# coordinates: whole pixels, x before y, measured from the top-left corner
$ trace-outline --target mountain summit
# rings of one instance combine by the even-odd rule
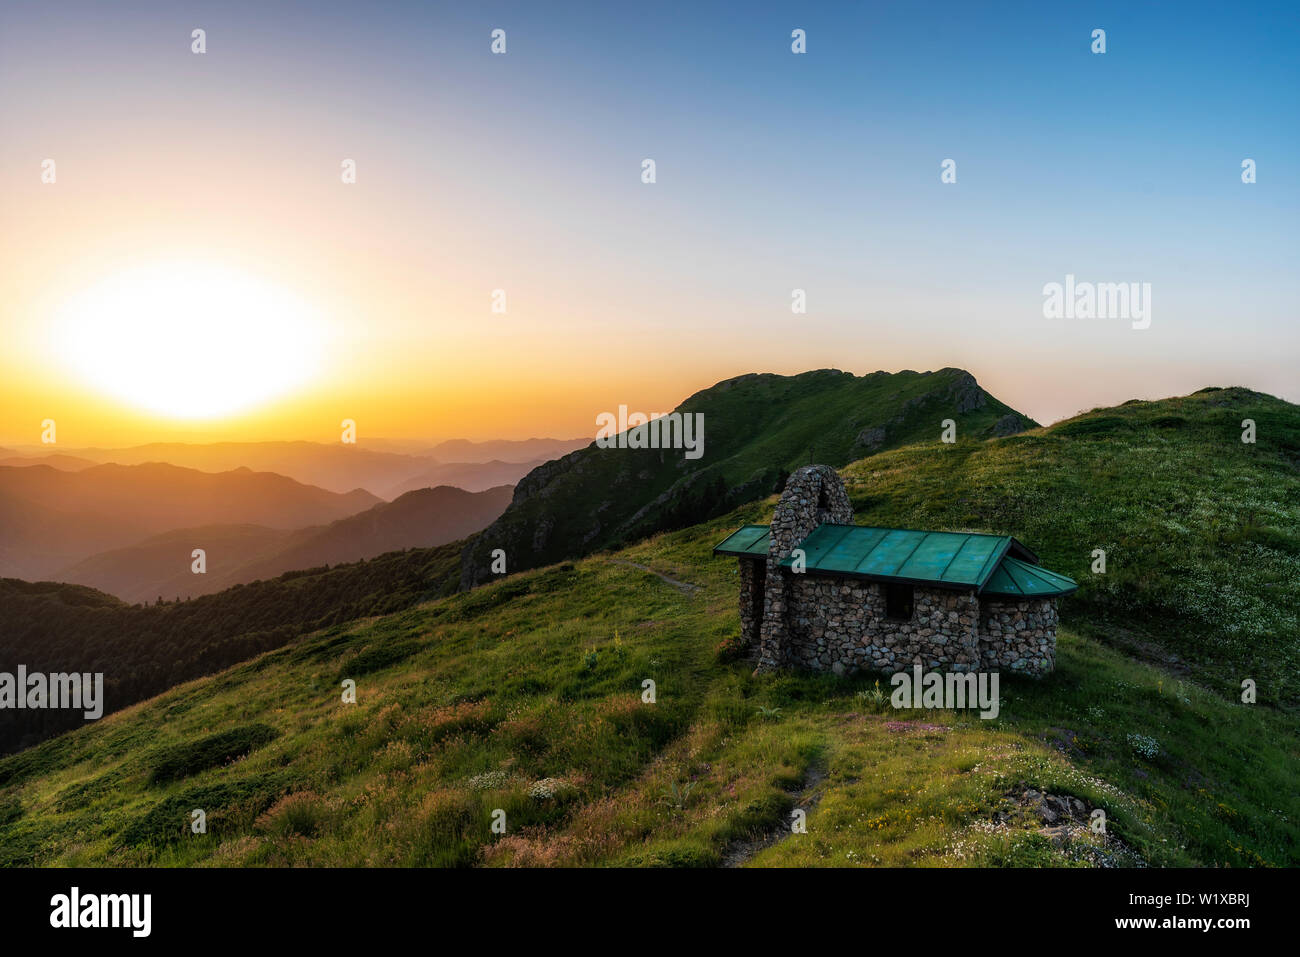
[[[693,460],[677,449],[600,448],[596,443],[535,468],[517,484],[511,505],[500,518],[466,546],[460,587],[469,588],[491,579],[491,552],[503,548],[511,572],[615,547],[651,534],[703,521],[778,490],[791,470],[814,459],[838,467],[875,452],[913,442],[939,440],[945,418],[955,421],[958,439],[1014,434],[1037,424],[986,393],[969,372],[948,367],[935,372],[877,372],[861,377],[832,368],[794,375],[749,374],[725,380],[686,399],[673,412],[703,415],[704,455]]]

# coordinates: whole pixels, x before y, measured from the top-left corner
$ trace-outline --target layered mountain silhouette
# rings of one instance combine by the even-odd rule
[[[25,456],[13,455],[0,458],[0,467],[7,466],[16,466],[47,465],[65,471],[79,471],[101,463],[89,459],[56,453],[42,456]]]
[[[95,555],[54,574],[54,580],[89,586],[132,603],[212,594],[238,584],[274,578],[284,572],[364,560],[389,552],[411,548],[436,546],[463,539],[487,526],[502,513],[510,501],[512,488],[506,485],[475,493],[448,486],[419,489],[327,525],[288,530],[252,525],[217,525],[169,531],[135,544]],[[206,573],[193,573],[190,556],[195,547],[205,551]]]
[[[211,593],[237,583],[232,571],[258,559],[268,558],[286,546],[300,531],[246,524],[218,525],[171,530],[130,545],[98,553],[51,574],[50,580],[88,586],[131,603],[153,602],[160,597],[168,601]],[[193,573],[191,555],[194,548],[203,548],[209,568],[208,574]]]
[[[592,441],[588,436],[565,440],[546,438],[535,438],[524,440],[494,440],[475,442],[461,439],[445,441],[429,449],[427,454],[435,459],[448,462],[485,462],[494,461],[514,463],[546,461],[587,446]]]
[[[475,491],[515,482],[539,462],[565,453],[588,443],[590,439],[533,439],[518,441],[469,442],[461,439],[445,442],[417,454],[340,443],[288,442],[155,443],[125,448],[89,448],[64,450],[57,455],[28,453],[25,457],[9,450],[0,450],[0,454],[12,460],[0,464],[21,465],[45,464],[70,471],[98,463],[129,465],[160,462],[207,472],[224,472],[243,467],[260,472],[272,472],[340,494],[363,488],[378,497],[390,498],[416,488],[449,484]]]
[[[82,459],[122,465],[162,462],[181,467],[216,473],[245,468],[258,472],[272,472],[337,494],[363,488],[377,497],[394,484],[431,467],[437,463],[425,456],[373,450],[357,445],[273,441],[269,442],[229,442],[198,444],[180,443],[155,443],[125,448],[90,448],[65,450],[65,454]]]
[[[513,485],[545,461],[540,459],[524,462],[511,462],[495,460],[481,463],[453,463],[441,464],[399,483],[385,492],[385,497],[392,499],[417,489],[447,485],[470,491],[479,491],[503,485]]]
[[[860,377],[837,370],[818,370],[797,375],[749,374],[726,380],[687,398],[674,412],[704,415],[704,455],[688,460],[682,450],[586,447],[538,467],[521,480],[505,513],[467,546],[462,565],[462,587],[468,588],[491,579],[491,551],[504,548],[509,571],[522,570],[612,547],[658,532],[700,522],[777,490],[793,467],[813,461],[839,466],[864,456],[910,442],[939,440],[944,419],[953,419],[960,440],[1013,434],[1037,424],[986,393],[967,371],[947,368],[934,372],[874,373]]]
[[[324,524],[370,508],[381,500],[362,489],[342,494],[303,484],[285,476],[242,468],[215,474],[158,462],[130,466],[110,463],[70,473],[47,465],[0,467],[0,575],[36,580],[44,578],[89,555],[129,545],[165,531],[215,524],[250,524],[288,530]]]

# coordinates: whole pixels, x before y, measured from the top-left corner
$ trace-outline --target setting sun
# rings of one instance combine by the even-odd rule
[[[188,419],[210,418],[243,411],[302,386],[320,369],[324,327],[305,302],[278,285],[229,268],[189,263],[162,263],[114,274],[89,285],[65,304],[51,330],[50,347],[71,372],[89,386],[155,414]]]

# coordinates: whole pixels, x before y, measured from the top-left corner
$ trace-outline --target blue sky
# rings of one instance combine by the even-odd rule
[[[478,382],[517,382],[567,395],[521,431],[571,433],[595,411],[618,407],[666,409],[694,390],[739,372],[965,367],[1002,399],[1045,422],[1094,406],[1238,383],[1300,401],[1298,287],[1300,24],[1295,5],[1014,3],[782,4],[291,4],[31,4],[14,3],[0,13],[1,180],[15,196],[4,253],[19,261],[69,248],[68,235],[109,235],[69,206],[52,220],[27,172],[34,156],[58,154],[89,169],[80,205],[127,189],[160,208],[128,231],[147,249],[200,218],[216,252],[274,261],[336,308],[341,326],[366,329],[358,360],[373,375],[401,353],[434,377],[473,367]],[[1042,286],[1069,274],[1091,281],[1151,283],[1153,324],[1042,318]],[[513,328],[493,327],[476,315],[484,288],[514,290]],[[340,156],[357,157],[363,190],[342,199],[328,176]],[[14,321],[33,321],[33,289],[0,283]],[[187,48],[190,27],[207,29],[209,53],[197,64]],[[807,289],[808,314],[790,314],[791,289]],[[507,30],[507,55],[489,53],[489,31]],[[654,187],[638,181],[644,157],[658,163]],[[957,184],[940,183],[940,161],[956,160]],[[790,53],[792,29],[806,30],[808,53]],[[1242,159],[1257,161],[1258,183],[1240,182]],[[1107,52],[1090,53],[1092,29],[1106,30]]]

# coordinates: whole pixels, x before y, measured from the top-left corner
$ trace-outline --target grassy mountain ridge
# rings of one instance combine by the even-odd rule
[[[984,443],[917,444],[854,463],[843,472],[860,523],[1013,533],[1035,549],[1045,566],[1074,578],[1081,586],[1063,611],[1063,620],[1178,669],[1210,670],[1228,688],[1249,677],[1260,682],[1261,695],[1290,707],[1300,704],[1300,407],[1268,395],[1234,388],[1203,390],[1192,395],[1094,410],[1050,427]],[[1242,443],[1243,419],[1256,421],[1256,443]],[[1095,549],[1105,551],[1105,573],[1093,573]]]
[[[587,554],[657,532],[702,521],[771,493],[793,468],[812,458],[838,467],[867,454],[940,435],[942,420],[952,417],[961,435],[982,437],[1016,431],[1034,423],[985,393],[970,374],[954,368],[933,372],[874,373],[860,377],[837,370],[820,370],[793,376],[753,374],[726,380],[686,398],[675,411],[704,415],[704,456],[687,460],[681,450],[601,449],[594,444],[539,467],[518,483],[512,503],[504,515],[473,540],[463,556],[462,587],[491,580],[491,551],[505,549],[509,569],[518,570]]]

